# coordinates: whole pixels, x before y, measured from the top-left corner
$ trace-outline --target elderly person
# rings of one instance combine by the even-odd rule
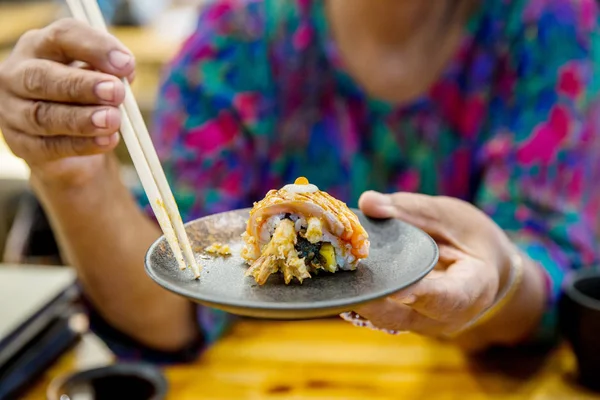
[[[468,350],[546,340],[554,334],[555,302],[564,273],[598,262],[597,217],[600,206],[600,159],[597,71],[597,6],[593,0],[470,1],[346,0],[218,0],[203,9],[196,29],[166,72],[153,130],[155,141],[185,220],[249,205],[268,191],[303,175],[324,190],[375,217],[403,218],[429,232],[439,243],[442,257],[437,269],[419,283],[383,301],[370,304],[345,317],[356,323],[390,331],[407,330],[439,338],[449,338]],[[0,68],[0,122],[8,145],[31,166],[32,185],[49,215],[64,252],[79,273],[96,326],[117,353],[160,361],[187,359],[220,335],[229,316],[195,305],[162,289],[146,277],[142,267],[145,250],[160,234],[142,199],[137,201],[123,186],[113,151],[118,142],[119,106],[125,94],[118,77],[131,77],[135,68],[133,56],[116,38],[71,20],[64,20],[25,35]],[[93,70],[78,69],[71,65],[74,60],[86,62]]]

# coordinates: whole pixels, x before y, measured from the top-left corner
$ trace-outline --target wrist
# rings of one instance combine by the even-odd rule
[[[116,163],[113,155],[100,155],[96,156],[59,160],[54,162],[41,165],[30,165],[30,181],[34,189],[46,191],[67,193],[72,192],[81,192],[90,187],[100,186],[114,175],[113,170],[117,169]]]
[[[98,212],[112,203],[121,201],[125,194],[131,196],[121,181],[118,162],[115,157],[109,157],[103,156],[102,163],[82,173],[78,173],[71,176],[63,176],[57,177],[54,172],[49,175],[42,169],[32,171],[30,178],[30,183],[39,200],[46,211],[51,213],[50,217],[70,218],[69,215],[86,215],[90,212]]]
[[[511,346],[522,343],[528,339],[539,325],[545,308],[547,295],[545,285],[543,272],[539,265],[522,253],[522,275],[512,288],[504,288],[511,296],[491,315],[461,334],[456,338],[459,344],[463,344],[465,348],[472,348],[478,350],[494,345]]]

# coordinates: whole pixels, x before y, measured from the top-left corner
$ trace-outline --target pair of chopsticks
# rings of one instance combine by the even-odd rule
[[[200,271],[192,250],[176,203],[154,147],[144,120],[127,79],[122,79],[125,86],[125,101],[120,107],[122,118],[120,131],[154,213],[179,266],[183,271],[188,265],[192,270],[196,279],[199,277]],[[66,0],[74,19],[90,24],[93,28],[104,31],[108,30],[99,6],[96,0]]]

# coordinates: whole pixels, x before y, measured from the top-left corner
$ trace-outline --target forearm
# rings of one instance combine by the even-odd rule
[[[494,316],[483,324],[465,332],[456,338],[456,343],[468,351],[479,351],[494,345],[507,346],[517,345],[528,339],[538,326],[545,309],[547,296],[543,274],[544,273],[540,266],[523,254],[524,259],[523,270],[523,277],[511,300]]]
[[[104,318],[115,327],[146,345],[165,350],[175,350],[189,343],[198,332],[192,314],[192,305],[186,300],[170,293],[156,285],[144,272],[143,262],[146,251],[152,242],[158,238],[160,232],[154,223],[143,214],[128,191],[121,182],[117,162],[112,156],[108,156],[105,166],[93,179],[75,187],[66,187],[50,183],[32,172],[32,184],[49,217],[62,251],[66,258],[76,269],[87,295]]]

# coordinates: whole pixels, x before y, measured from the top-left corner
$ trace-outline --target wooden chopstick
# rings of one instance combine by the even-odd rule
[[[154,213],[181,269],[185,269],[187,264],[192,270],[196,279],[200,274],[200,269],[197,264],[177,206],[145,123],[128,81],[123,79],[126,94],[124,103],[120,107],[122,115],[121,133]],[[107,31],[107,27],[96,0],[66,0],[75,18],[88,23],[93,27],[100,30]]]
[[[184,258],[193,270],[197,278],[199,275],[199,270],[182,221],[181,216],[166,177],[155,149],[152,143],[150,134],[145,123],[143,116],[136,101],[129,83],[127,79],[123,79],[125,87],[125,97],[124,106],[133,125],[143,152],[153,174],[159,190],[162,195],[163,204],[174,228],[178,240],[182,247]],[[99,6],[96,0],[81,0],[92,26],[105,31],[108,31],[107,27]]]

